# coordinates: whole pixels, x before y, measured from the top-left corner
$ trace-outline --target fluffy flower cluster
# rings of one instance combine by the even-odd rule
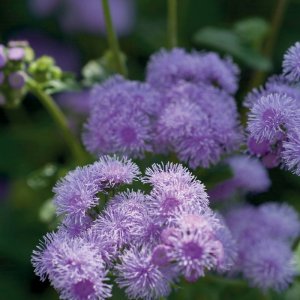
[[[169,52],[163,50],[151,57],[148,65],[146,83],[127,81],[117,75],[94,89],[91,96],[91,111],[83,138],[85,145],[90,152],[98,154],[120,153],[133,157],[140,157],[147,151],[163,153],[175,153],[180,160],[187,163],[192,168],[207,167],[218,162],[223,155],[238,148],[242,138],[235,101],[232,96],[237,88],[237,82],[238,68],[228,59],[221,59],[216,53],[194,52],[190,54],[181,49],[175,49]]]
[[[250,109],[248,117],[248,129],[249,135],[248,146],[251,154],[261,157],[265,166],[270,167],[281,165],[300,176],[300,155],[299,157],[300,134],[299,130],[300,126],[300,92],[299,85],[300,71],[299,67],[300,43],[297,43],[287,51],[284,57],[283,66],[283,74],[278,76],[272,76],[263,87],[254,90],[245,98],[245,105]]]
[[[180,165],[169,163],[165,165],[156,164],[147,170],[141,179],[138,167],[128,159],[107,156],[92,164],[72,171],[54,187],[57,214],[63,216],[62,223],[56,233],[48,234],[42,243],[33,254],[32,259],[36,274],[44,281],[47,277],[55,289],[60,293],[61,299],[105,299],[110,297],[112,285],[109,281],[108,271],[114,274],[115,282],[124,289],[129,299],[158,299],[166,296],[170,293],[172,284],[182,276],[187,280],[193,282],[204,275],[207,270],[227,271],[234,263],[235,255],[235,244],[230,233],[221,217],[216,216],[209,207],[208,197],[203,186],[187,169]],[[134,190],[119,191],[120,185],[129,184],[138,179],[150,188],[149,194]],[[104,199],[109,200],[103,204]],[[104,206],[103,211],[98,210]]]
[[[233,269],[237,272],[242,272],[245,278],[247,278],[251,284],[265,290],[272,288],[278,291],[285,289],[292,282],[293,278],[296,274],[296,267],[294,263],[292,249],[291,251],[292,244],[299,235],[300,231],[300,222],[298,214],[293,208],[286,204],[270,203],[266,203],[257,208],[250,206],[239,207],[232,210],[226,215],[226,222],[234,237],[237,242],[238,252],[238,257],[236,265]]]
[[[256,158],[252,158],[248,156],[244,155],[236,155],[231,157],[226,160],[226,164],[230,167],[232,173],[232,177],[220,183],[219,183],[210,190],[209,193],[211,200],[223,200],[228,199],[232,197],[237,193],[243,193],[241,194],[250,193],[259,193],[267,191],[271,184],[271,182],[267,171],[263,164]]]

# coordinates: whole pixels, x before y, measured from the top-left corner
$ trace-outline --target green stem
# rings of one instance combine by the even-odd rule
[[[271,27],[270,25],[271,30],[266,41],[262,52],[266,57],[271,59],[273,55],[274,48],[283,19],[287,6],[289,0],[277,0],[277,3],[275,8],[274,9],[271,22]],[[266,72],[260,71],[256,71],[254,74],[250,83],[250,89],[259,85],[262,84],[266,76]]]
[[[168,0],[168,40],[169,48],[171,48],[176,47],[178,42],[177,33],[177,0]]]
[[[111,50],[114,57],[114,60],[116,64],[117,71],[124,76],[127,76],[127,72],[126,68],[120,49],[116,33],[115,32],[112,21],[108,0],[102,0],[102,4],[105,21],[109,46]]]
[[[64,115],[51,96],[45,93],[39,85],[38,83],[31,79],[27,79],[27,85],[30,92],[32,92],[47,110],[57,125],[60,129],[63,136],[71,151],[73,156],[77,163],[81,164],[85,164],[87,162],[87,158],[86,154],[80,144],[70,130],[66,119]]]

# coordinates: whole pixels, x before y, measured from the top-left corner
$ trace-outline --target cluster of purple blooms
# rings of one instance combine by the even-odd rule
[[[61,299],[105,299],[110,297],[112,288],[111,275],[115,278],[115,284],[124,289],[129,299],[159,299],[170,294],[173,283],[177,283],[181,276],[192,283],[204,275],[207,270],[215,270],[223,273],[232,267],[236,258],[235,243],[223,220],[210,209],[207,194],[202,183],[180,164],[156,164],[145,170],[145,176],[141,176],[139,169],[130,159],[105,156],[93,164],[69,172],[54,188],[54,201],[58,215],[63,218],[57,232],[46,235],[43,242],[33,254],[32,259],[36,274],[44,281],[47,277],[55,289],[60,293]],[[137,180],[151,188],[149,193],[127,189],[126,186]]]
[[[10,41],[6,47],[0,43],[0,106],[8,103],[10,101],[7,99],[13,90],[17,93],[20,92],[25,85],[25,80],[26,76],[24,70],[24,63],[26,59],[26,48],[29,45],[25,42],[17,41]]]
[[[293,257],[292,246],[295,239],[299,237],[300,229],[300,221],[297,213],[290,205],[270,202],[257,207],[254,207],[249,205],[238,207],[229,211],[226,216],[226,222],[234,238],[237,242],[237,251],[238,255],[236,263],[231,272],[234,274],[241,273],[249,281],[251,285],[256,286],[265,291],[271,288],[280,291],[287,288],[292,281],[295,275],[298,275],[295,261]]]
[[[221,59],[217,54],[210,52],[197,52],[189,53],[177,48],[170,51],[162,50],[151,57],[147,68],[146,83],[126,80],[119,76],[115,76],[93,89],[90,102],[90,113],[83,137],[84,143],[89,151],[97,155],[116,153],[134,158],[143,156],[145,152],[164,153],[175,153],[179,160],[185,162],[192,168],[207,167],[218,162],[223,155],[237,149],[242,141],[242,131],[239,123],[237,110],[233,95],[237,91],[239,69],[229,58]]]
[[[247,129],[249,134],[248,145],[251,154],[255,155],[261,158],[264,165],[271,168],[280,165],[300,176],[300,90],[299,86],[300,72],[299,64],[300,60],[300,43],[297,43],[290,48],[284,56],[283,65],[283,73],[277,76],[273,76],[269,78],[264,86],[254,90],[246,96],[245,106],[249,108],[248,123]]]

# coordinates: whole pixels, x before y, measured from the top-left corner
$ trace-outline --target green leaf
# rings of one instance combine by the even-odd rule
[[[263,56],[259,53],[243,43],[243,40],[234,31],[210,27],[206,27],[198,31],[194,37],[194,40],[196,44],[213,48],[226,53],[230,54],[242,62],[246,65],[252,68],[264,71],[270,70],[271,66],[271,61]]]
[[[254,17],[255,18],[251,18],[243,20],[242,20],[234,24],[234,30],[237,34],[245,43],[250,45],[251,46],[255,49],[259,49],[261,46],[264,39],[268,33],[270,29],[270,27],[268,23],[263,19],[262,18]]]

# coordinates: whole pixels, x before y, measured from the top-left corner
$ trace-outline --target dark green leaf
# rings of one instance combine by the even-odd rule
[[[270,60],[264,57],[260,54],[248,46],[245,45],[240,37],[234,32],[230,30],[220,29],[211,27],[207,27],[198,31],[195,36],[194,39],[197,44],[200,45],[213,48],[226,53],[230,54],[242,62],[246,65],[252,68],[265,71],[270,70],[271,66]]]

